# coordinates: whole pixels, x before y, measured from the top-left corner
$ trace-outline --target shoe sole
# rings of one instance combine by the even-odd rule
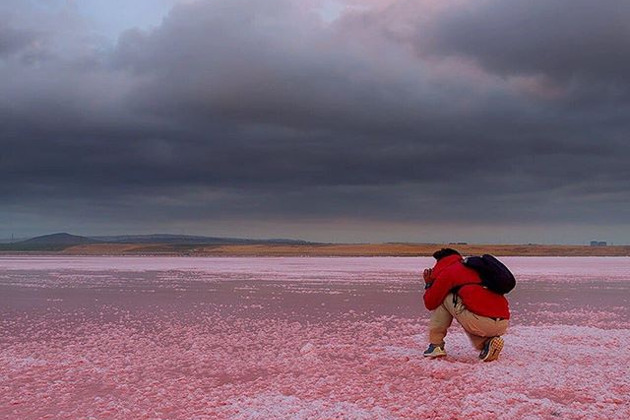
[[[489,362],[498,359],[499,355],[503,348],[504,344],[504,340],[500,337],[496,337],[491,339],[487,356],[482,360],[485,362]]]
[[[445,353],[443,354],[436,354],[422,355],[425,357],[433,359],[434,358],[438,358],[445,357],[448,355]]]

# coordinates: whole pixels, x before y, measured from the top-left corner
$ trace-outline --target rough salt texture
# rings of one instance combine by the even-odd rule
[[[448,358],[432,361],[422,358],[428,313],[421,305],[422,291],[418,273],[433,260],[422,258],[223,258],[1,257],[0,262],[0,419],[357,419],[630,419],[630,258],[505,258],[518,276],[518,287],[510,296],[513,319],[500,360],[492,363],[481,363],[457,324],[447,338]]]

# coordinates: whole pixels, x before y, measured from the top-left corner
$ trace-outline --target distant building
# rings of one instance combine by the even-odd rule
[[[591,241],[590,244],[590,246],[607,246],[607,242],[605,241]]]

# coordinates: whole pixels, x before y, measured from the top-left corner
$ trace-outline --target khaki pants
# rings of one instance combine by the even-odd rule
[[[497,320],[475,314],[467,310],[458,296],[451,293],[446,296],[444,303],[431,313],[431,317],[429,323],[429,342],[435,345],[443,345],[445,337],[454,317],[464,329],[474,347],[478,350],[482,350],[487,338],[502,335],[506,332],[509,323],[508,320]]]

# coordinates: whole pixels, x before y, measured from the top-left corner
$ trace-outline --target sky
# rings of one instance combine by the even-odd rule
[[[73,0],[4,0],[0,5],[0,238],[27,237],[62,231],[85,235],[166,233],[261,238],[295,238],[328,242],[587,243],[592,240],[630,244],[630,3],[624,0],[274,0]]]

